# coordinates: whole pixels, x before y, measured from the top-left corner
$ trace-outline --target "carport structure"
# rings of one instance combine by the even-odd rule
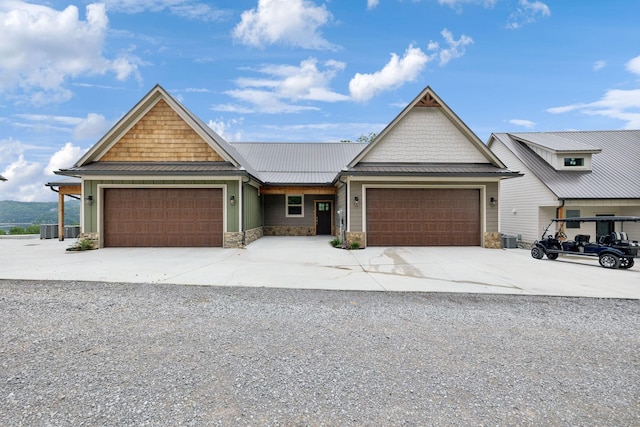
[[[76,199],[80,199],[81,193],[81,181],[77,179],[72,178],[69,179],[52,182],[45,184],[48,186],[54,191],[58,193],[58,240],[63,241],[65,237],[64,229],[65,219],[65,195]]]

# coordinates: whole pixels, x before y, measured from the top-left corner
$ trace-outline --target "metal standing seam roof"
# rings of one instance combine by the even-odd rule
[[[48,182],[45,186],[55,187],[66,186],[81,186],[81,180],[77,178],[69,178],[65,179],[62,179],[55,181]]]
[[[543,145],[549,135],[567,139],[578,143],[600,148],[601,152],[592,155],[592,171],[558,171],[536,154],[526,143],[515,140],[510,133],[493,134],[495,138],[500,141],[515,155],[560,199],[640,199],[640,130],[620,130],[618,131],[589,131],[526,133],[513,134],[519,138],[538,145]]]
[[[341,170],[359,153],[365,148],[366,144],[358,143],[277,143],[235,143],[231,144],[252,166],[257,172],[264,183],[296,184],[330,184]]]
[[[358,165],[345,171],[346,174],[355,175],[363,174],[370,175],[406,175],[429,176],[448,176],[452,175],[463,176],[521,176],[519,172],[514,171],[504,168],[499,168],[491,164],[450,163],[432,163],[428,164],[418,163],[414,164],[400,163],[359,163]]]
[[[169,175],[173,174],[178,175],[190,174],[197,175],[205,175],[215,173],[236,174],[240,173],[235,166],[229,162],[95,162],[80,166],[76,166],[66,169],[61,169],[59,174],[68,175],[78,174],[85,175],[100,175],[104,174],[123,175],[143,175],[164,174]]]
[[[535,145],[538,145],[554,151],[563,152],[570,152],[574,151],[585,152],[600,152],[602,148],[577,140],[571,139],[556,133],[535,133],[510,133],[511,136],[518,139],[523,139],[528,141]]]

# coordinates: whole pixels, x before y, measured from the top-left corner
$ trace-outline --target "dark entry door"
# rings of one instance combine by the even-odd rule
[[[603,221],[601,222],[596,222],[596,239],[599,239],[601,235],[607,236],[611,234],[615,229],[613,221]],[[612,214],[598,214],[595,216],[615,216]],[[600,240],[595,240],[598,241]]]
[[[316,202],[316,235],[331,235],[331,202]]]

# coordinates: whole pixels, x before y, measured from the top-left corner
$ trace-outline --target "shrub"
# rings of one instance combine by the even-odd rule
[[[96,244],[95,246],[95,241],[91,239],[83,238],[84,239],[80,239],[70,247],[66,250],[71,251],[83,251],[97,249]]]
[[[40,232],[40,225],[34,224],[32,224],[27,227],[25,231],[25,234],[39,234]]]
[[[343,243],[339,240],[341,239],[335,238],[328,243],[332,246],[337,248],[340,247],[341,247],[341,243]]]
[[[1,229],[0,230],[0,235],[6,235],[6,231]]]
[[[350,245],[350,249],[359,249],[360,247],[360,246],[359,242],[354,242]]]
[[[25,234],[25,229],[21,227],[11,227],[9,231],[9,234],[12,235],[20,235]]]

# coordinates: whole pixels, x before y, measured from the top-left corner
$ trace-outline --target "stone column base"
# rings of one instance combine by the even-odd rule
[[[501,249],[502,247],[501,232],[484,232],[484,243],[483,247],[493,249]]]
[[[223,238],[223,248],[242,248],[243,246],[242,242],[243,234],[242,232],[225,232]]]
[[[351,247],[354,243],[357,243],[360,248],[364,248],[365,247],[366,237],[366,233],[364,232],[346,232],[345,235],[345,242],[344,242],[347,247]]]

